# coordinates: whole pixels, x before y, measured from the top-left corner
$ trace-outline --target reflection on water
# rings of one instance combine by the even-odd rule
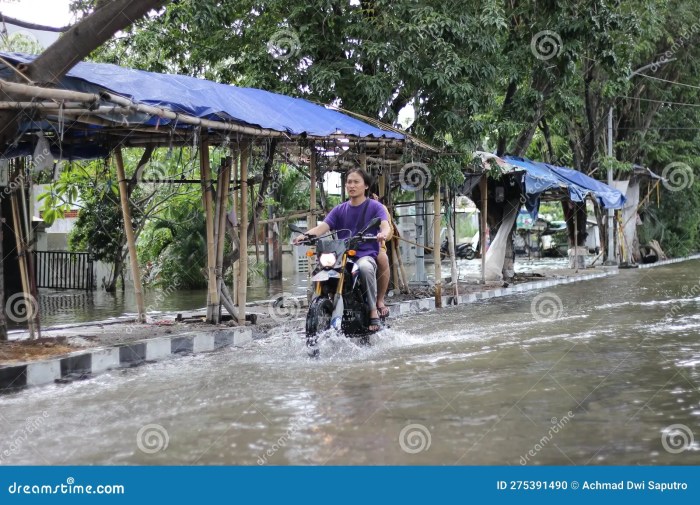
[[[700,290],[697,261],[649,270],[621,272],[616,276],[444,309],[438,313],[417,314],[395,321],[391,328],[373,337],[373,346],[363,347],[348,339],[330,333],[321,343],[321,359],[307,358],[301,333],[282,326],[271,335],[241,348],[163,361],[145,367],[108,372],[90,380],[67,385],[52,385],[0,397],[0,410],[6,423],[0,425],[0,441],[6,440],[32,416],[47,414],[42,425],[4,464],[276,464],[579,465],[700,465]],[[154,452],[140,450],[138,435],[146,425],[156,425],[168,434],[168,447]],[[550,315],[538,313],[533,301],[540,293],[560,307]]]
[[[42,326],[47,327],[63,324],[105,320],[111,318],[136,314],[136,303],[133,288],[129,287],[123,291],[119,290],[115,293],[108,293],[102,290],[89,292],[72,290],[68,291],[40,290],[40,305]],[[181,290],[170,292],[144,288],[144,302],[147,313],[154,315],[159,313],[195,310],[205,308],[207,293],[205,289],[197,290]],[[295,294],[306,294],[306,275],[299,275],[279,281],[271,281],[268,286],[260,282],[249,288],[247,296],[248,301],[265,300],[284,292]]]
[[[70,290],[66,291],[40,290],[41,321],[43,328],[63,324],[105,320],[111,318],[136,314],[136,303],[133,289],[130,285],[125,291],[119,290],[115,293],[110,293],[100,290],[90,292]],[[165,292],[155,289],[144,288],[144,302],[148,313],[154,315],[160,313],[203,309],[206,305],[206,289]],[[247,301],[266,300],[285,292],[295,295],[302,295],[306,294],[307,274],[294,274],[279,281],[264,282],[260,279],[254,279],[248,290]],[[542,259],[528,262],[525,258],[518,258],[516,265],[516,272],[545,271],[549,269],[565,268],[569,265],[567,259]],[[479,276],[481,261],[476,260],[457,260],[460,278]],[[433,276],[433,265],[427,264],[426,269],[428,276]],[[442,274],[446,277],[451,275],[450,269],[443,266]]]

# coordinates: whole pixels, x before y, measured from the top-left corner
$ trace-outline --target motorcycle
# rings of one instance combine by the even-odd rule
[[[471,243],[462,243],[460,244],[455,244],[455,256],[458,258],[470,260],[476,258],[476,253]],[[450,256],[449,255],[449,251],[448,242],[446,238],[441,245],[440,253],[441,257],[441,261]]]
[[[355,257],[355,248],[363,242],[377,240],[375,235],[366,235],[368,230],[379,225],[380,219],[375,217],[366,227],[350,238],[338,240],[336,231],[318,237],[306,235],[303,230],[294,225],[290,225],[290,231],[304,234],[305,238],[300,245],[316,245],[317,264],[312,274],[314,292],[306,318],[306,343],[311,357],[319,356],[318,339],[320,334],[331,328],[341,332],[348,337],[359,337],[362,345],[369,344],[370,311],[360,279],[360,272]]]

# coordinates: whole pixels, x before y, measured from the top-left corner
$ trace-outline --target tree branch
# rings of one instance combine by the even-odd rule
[[[18,66],[18,70],[26,74],[32,81],[43,84],[55,83],[74,66],[85,58],[95,49],[108,40],[115,33],[128,27],[136,20],[147,14],[150,10],[160,8],[169,0],[114,0],[103,5],[78,23],[74,25],[30,64]]]
[[[67,31],[71,26],[58,27],[54,27],[37,24],[25,21],[10,17],[5,15],[0,12],[0,21],[27,29],[61,33]]]

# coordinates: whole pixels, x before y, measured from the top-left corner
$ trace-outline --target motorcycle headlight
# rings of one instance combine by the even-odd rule
[[[333,253],[324,253],[320,255],[319,259],[319,263],[324,267],[332,267],[335,265],[336,261],[336,255]]]

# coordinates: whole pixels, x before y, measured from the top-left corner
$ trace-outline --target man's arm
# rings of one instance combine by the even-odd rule
[[[382,220],[380,224],[380,230],[378,234],[377,235],[377,239],[381,242],[385,241],[388,237],[391,230],[390,226],[387,220]]]

